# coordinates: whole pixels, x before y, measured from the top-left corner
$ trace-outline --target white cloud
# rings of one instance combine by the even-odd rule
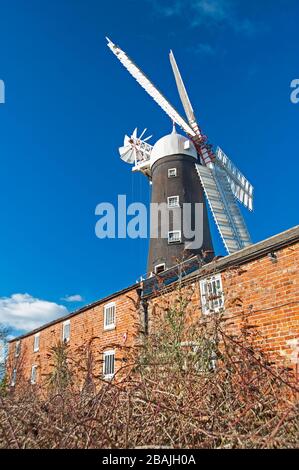
[[[163,5],[158,2],[160,1],[155,1],[155,6],[156,10],[160,11],[163,15],[167,17],[176,16],[180,14],[183,6],[182,0],[175,0],[177,1],[173,1],[169,4],[168,5],[164,3]]]
[[[206,43],[198,43],[193,49],[194,52],[199,54],[212,56],[213,55],[217,52],[215,50],[210,44]]]
[[[210,18],[217,21],[227,20],[231,14],[232,6],[231,1],[227,0],[191,0],[191,6],[197,13],[199,15],[206,18]]]
[[[82,296],[78,294],[74,294],[76,295],[71,295],[63,297],[61,300],[68,302],[82,302],[84,300]]]
[[[67,314],[68,310],[65,306],[52,302],[35,298],[26,293],[24,294],[17,293],[9,297],[0,297],[0,323],[20,330],[29,331]]]
[[[166,17],[182,17],[190,19],[189,25],[192,27],[206,26],[212,26],[216,27],[220,25],[224,25],[232,29],[236,32],[242,32],[246,34],[250,34],[254,32],[256,27],[251,20],[238,14],[238,7],[243,1],[240,4],[240,0],[178,0],[169,3],[164,0],[151,0],[151,4],[152,4],[156,13]]]

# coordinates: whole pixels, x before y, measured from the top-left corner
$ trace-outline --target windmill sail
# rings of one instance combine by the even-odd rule
[[[245,177],[237,168],[234,164],[227,156],[219,146],[216,151],[216,162],[224,169],[232,191],[235,197],[247,208],[252,211],[253,209],[253,187],[250,183]]]
[[[236,201],[240,201],[247,209],[252,210],[253,202],[253,187],[219,147],[215,153],[211,145],[207,142],[207,138],[203,134],[196,120],[194,111],[189,98],[174,56],[171,50],[170,55],[170,60],[178,90],[188,122],[182,117],[124,51],[107,38],[109,48],[128,71],[174,122],[178,124],[193,142],[201,161],[202,165],[196,163],[196,168],[216,223],[228,253],[233,253],[252,243],[242,215]],[[121,158],[128,163],[135,163],[132,171],[141,171],[151,179],[151,173],[150,158],[152,146],[146,143],[149,138],[142,140],[143,134],[138,138],[136,130],[131,137],[125,137],[124,145],[120,149]]]
[[[229,254],[233,253],[251,244],[250,237],[243,218],[232,193],[227,179],[224,170],[216,166],[211,168],[196,164],[196,169],[203,187],[211,210],[217,226],[225,246]]]
[[[108,46],[113,53],[119,60],[123,65],[136,80],[145,90],[157,103],[171,119],[183,129],[187,134],[191,136],[195,136],[195,132],[193,130],[168,101],[162,94],[153,84],[136,64],[130,59],[126,53],[117,46],[109,39],[107,38],[108,42]]]
[[[195,115],[189,98],[184,84],[179,70],[173,53],[171,50],[169,56],[172,68],[174,75],[178,91],[187,117],[190,124],[197,121],[196,120]]]
[[[203,164],[207,164],[214,160],[215,156],[209,144],[206,144],[205,137],[202,133],[200,128],[196,120],[195,114],[189,98],[183,81],[176,61],[174,55],[171,50],[169,56],[177,87],[180,98],[187,117],[189,123],[191,127],[195,133],[195,135],[192,139],[198,152],[201,157]]]

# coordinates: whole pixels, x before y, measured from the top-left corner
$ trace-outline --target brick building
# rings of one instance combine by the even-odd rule
[[[268,352],[279,356],[298,371],[299,355],[299,225],[287,231],[241,250],[233,254],[216,259],[204,266],[196,256],[185,262],[156,276],[135,284],[17,338],[10,341],[8,363],[11,385],[15,385],[21,372],[25,379],[34,383],[40,382],[43,376],[51,370],[49,351],[60,339],[68,343],[70,350],[75,350],[88,342],[92,338],[96,338],[98,352],[101,356],[99,373],[108,378],[112,376],[119,367],[121,362],[120,350],[125,346],[133,345],[137,340],[139,330],[147,334],[153,308],[159,301],[161,288],[166,296],[171,296],[179,281],[186,291],[192,286],[192,303],[195,316],[214,315],[221,309],[236,329],[242,315],[247,315],[260,331],[262,347]]]

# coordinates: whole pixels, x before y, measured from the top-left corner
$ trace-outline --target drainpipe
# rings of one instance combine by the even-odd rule
[[[140,308],[140,313],[142,328],[142,332],[145,336],[148,335],[148,303],[147,299],[143,298],[143,281],[137,289],[137,293],[139,298]]]

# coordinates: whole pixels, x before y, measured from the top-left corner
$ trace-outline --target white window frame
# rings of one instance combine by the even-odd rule
[[[217,274],[201,280],[200,281],[200,289],[201,299],[202,313],[205,314],[218,313],[224,309],[224,294],[223,290],[221,274]]]
[[[70,326],[70,320],[67,320],[63,322],[62,329],[62,340],[64,343],[68,343],[70,340],[70,333],[71,335]],[[65,336],[65,332],[66,326],[69,326],[69,336],[67,337]]]
[[[180,195],[176,195],[172,196],[169,196],[167,199],[167,205],[169,209],[180,207],[179,196]]]
[[[158,268],[159,268],[163,267],[163,271],[160,272],[164,272],[166,268],[166,264],[165,263],[161,263],[161,264],[156,265],[154,269],[156,275],[157,273],[158,275]]]
[[[105,379],[111,379],[114,377],[115,373],[115,350],[108,350],[103,352],[103,375]],[[110,356],[113,356],[113,372],[110,372],[106,373],[106,358]]]
[[[177,177],[177,168],[169,168],[168,171],[168,178],[172,178]]]
[[[11,386],[13,386],[14,387],[16,383],[17,374],[17,370],[15,367],[12,372],[11,382]]]
[[[116,323],[116,303],[114,302],[110,302],[104,306],[104,329],[105,331],[115,329]],[[113,309],[113,322],[108,323],[108,321],[109,313],[110,309]]]
[[[38,352],[39,351],[40,337],[40,333],[36,333],[34,336],[34,341],[33,350],[34,352]]]
[[[16,340],[15,349],[15,357],[19,357],[20,356],[21,348],[21,342],[19,339],[17,342]]]
[[[168,234],[168,244],[182,243],[180,242],[182,241],[181,234],[181,230],[172,230],[174,231],[169,231]],[[180,234],[179,235],[178,239],[172,240],[170,240],[170,235],[176,233]]]
[[[32,365],[31,371],[30,382],[32,385],[36,384],[37,380],[37,365],[33,364],[35,365]]]

